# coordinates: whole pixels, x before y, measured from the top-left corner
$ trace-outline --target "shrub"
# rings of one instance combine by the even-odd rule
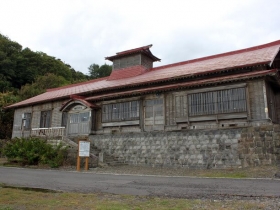
[[[65,157],[67,156],[67,150],[60,145],[56,147],[50,146],[52,145],[47,144],[46,140],[44,140],[37,138],[17,138],[7,142],[3,149],[3,153],[10,161],[12,160],[17,162],[23,165],[31,165],[46,164],[52,167],[58,167],[62,165]]]

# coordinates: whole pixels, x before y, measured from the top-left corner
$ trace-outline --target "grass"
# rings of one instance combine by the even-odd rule
[[[230,210],[237,209],[265,209],[270,205],[272,205],[270,201],[264,200],[265,201],[255,200],[231,200],[187,199],[164,198],[145,196],[117,195],[100,193],[92,194],[53,192],[35,191],[11,187],[0,187],[0,210],[29,209],[57,209],[62,210],[81,209],[85,210],[89,209],[100,210],[123,210],[130,209],[137,210],[148,209],[146,210],[155,209],[165,210],[194,209],[208,209],[206,210],[226,209]],[[278,204],[278,208],[280,207],[279,200],[274,202],[273,207]]]
[[[164,168],[154,167],[154,168],[143,166],[123,166],[103,168],[98,168],[94,169],[95,172],[100,173],[106,173],[125,174],[123,173],[130,174],[142,174],[151,175],[174,176],[189,176],[217,178],[273,178],[276,172],[279,171],[279,167],[274,165],[268,166],[260,166],[244,168],[239,168],[217,169],[199,169],[175,168]]]

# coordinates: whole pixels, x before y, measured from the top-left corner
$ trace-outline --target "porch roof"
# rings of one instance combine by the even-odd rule
[[[76,94],[81,95],[92,95],[92,97],[104,94],[103,91],[120,89],[122,88],[133,87],[144,85],[148,85],[152,83],[163,82],[179,78],[184,78],[203,75],[213,73],[218,73],[225,70],[230,70],[249,66],[260,65],[270,65],[279,51],[280,45],[280,40],[270,43],[258,46],[235,51],[225,53],[201,58],[153,68],[143,74],[132,77],[113,80],[108,80],[109,77],[106,77],[81,83],[74,84],[62,87],[47,90],[47,92],[26,100],[11,105],[5,108],[13,108],[36,104],[44,102],[70,98],[70,95]],[[158,84],[160,87],[162,84]]]

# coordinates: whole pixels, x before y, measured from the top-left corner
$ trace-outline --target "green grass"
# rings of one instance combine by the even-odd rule
[[[160,210],[203,209],[211,210],[222,209],[249,209],[265,209],[270,205],[267,200],[265,201],[243,200],[230,200],[188,199],[165,198],[146,196],[114,195],[113,194],[97,193],[93,194],[71,193],[55,192],[57,193],[49,192],[42,192],[5,187],[6,188],[0,188],[0,210],[27,209],[58,209],[60,210],[77,209],[112,210],[131,210],[129,209],[138,210],[143,209],[152,210]],[[279,200],[273,202],[278,202],[279,206]]]

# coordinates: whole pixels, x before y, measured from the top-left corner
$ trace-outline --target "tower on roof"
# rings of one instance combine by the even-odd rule
[[[161,60],[155,56],[151,53],[150,49],[153,45],[149,45],[145,46],[116,53],[116,55],[111,56],[104,58],[113,62],[113,71],[122,69],[135,66],[142,66],[146,69],[149,69],[153,67],[153,62]]]

